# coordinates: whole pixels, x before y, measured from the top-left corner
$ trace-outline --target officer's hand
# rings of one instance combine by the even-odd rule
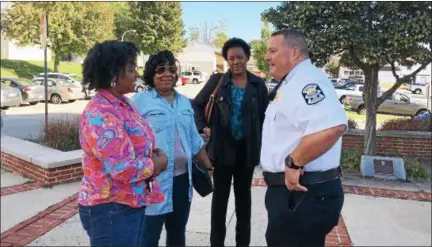
[[[299,179],[302,174],[303,176],[303,171],[299,169],[298,170],[287,168],[289,167],[285,167],[285,183],[287,187],[290,191],[297,191],[306,192],[307,190],[307,188],[303,186],[299,183]]]

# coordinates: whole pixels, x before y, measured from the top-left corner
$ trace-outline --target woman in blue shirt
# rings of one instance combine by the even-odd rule
[[[189,99],[174,90],[174,86],[178,79],[178,69],[176,65],[176,59],[171,51],[161,51],[155,55],[151,56],[145,65],[143,79],[150,89],[140,93],[135,94],[132,98],[141,115],[149,121],[156,135],[156,147],[161,149],[168,155],[168,165],[167,170],[161,173],[156,179],[167,200],[163,202],[151,205],[146,208],[146,215],[144,225],[144,246],[157,246],[164,223],[167,234],[166,246],[185,246],[185,234],[192,197],[192,158],[195,157],[208,168],[213,169],[204,146],[204,142],[197,130],[194,119],[194,112]]]

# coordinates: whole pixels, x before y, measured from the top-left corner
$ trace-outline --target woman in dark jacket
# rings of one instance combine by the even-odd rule
[[[255,166],[259,165],[260,158],[262,126],[266,108],[268,104],[268,92],[263,80],[246,70],[246,66],[251,54],[250,46],[243,40],[236,38],[232,38],[223,45],[222,53],[230,68],[225,74],[212,74],[207,83],[193,101],[193,105],[197,127],[201,131],[209,138],[207,150],[214,166],[213,180],[215,188],[212,201],[211,232],[210,242],[212,246],[224,246],[226,231],[225,221],[232,177],[234,178],[234,188],[237,223],[236,230],[236,238],[237,246],[248,246],[250,242],[251,212],[251,185]],[[220,84],[214,99],[215,103],[211,115],[211,121],[207,123],[204,112],[210,96],[215,89],[219,82]]]

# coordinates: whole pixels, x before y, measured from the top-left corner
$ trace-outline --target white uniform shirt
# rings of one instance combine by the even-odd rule
[[[266,110],[262,136],[261,165],[264,171],[271,172],[285,172],[285,159],[298,145],[303,137],[323,130],[343,124],[347,126],[347,117],[344,110],[337,97],[335,89],[324,73],[317,68],[311,63],[310,59],[306,59],[300,63],[289,73],[280,86],[275,99],[271,102]],[[340,162],[342,139],[341,137],[332,148],[321,156],[307,164],[304,168],[305,171],[325,171],[339,166]]]

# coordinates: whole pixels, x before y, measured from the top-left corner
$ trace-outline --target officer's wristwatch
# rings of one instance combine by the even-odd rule
[[[293,159],[289,156],[291,155],[288,155],[285,160],[285,166],[291,169],[293,169],[298,170],[303,168],[301,166],[297,166],[294,162]]]

